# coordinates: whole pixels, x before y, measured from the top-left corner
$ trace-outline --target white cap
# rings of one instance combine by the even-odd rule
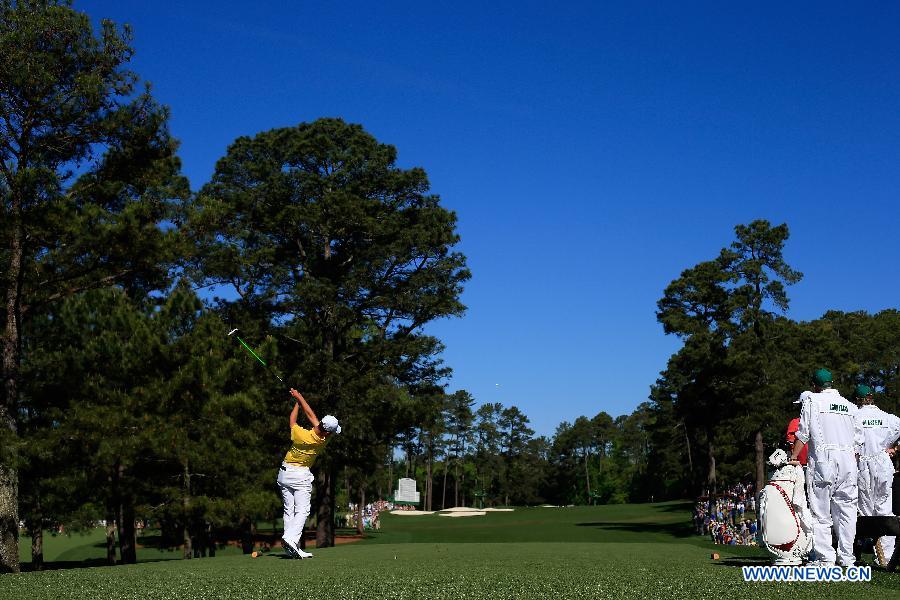
[[[341,428],[336,417],[330,415],[326,415],[320,422],[322,428],[325,432],[332,433],[341,433]]]

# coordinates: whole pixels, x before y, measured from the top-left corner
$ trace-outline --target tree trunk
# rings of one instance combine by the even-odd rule
[[[756,472],[756,491],[762,490],[765,483],[765,470],[764,447],[762,431],[758,430],[755,435]]]
[[[365,504],[365,490],[364,485],[360,485],[359,490],[359,502],[357,508],[357,532],[360,536],[364,534],[364,524],[363,520],[364,512],[363,508]]]
[[[592,504],[591,493],[590,476],[589,469],[588,454],[585,450],[584,461],[585,474],[586,482],[587,500],[589,505]]]
[[[244,515],[241,519],[241,545],[243,554],[251,554],[253,551],[253,524],[249,516]]]
[[[14,193],[10,212],[12,219],[9,269],[7,273],[6,314],[2,361],[3,367],[5,402],[0,402],[0,441],[3,447],[3,456],[0,460],[0,573],[19,572],[20,568],[18,550],[19,524],[18,507],[18,484],[16,440],[17,435],[16,416],[18,401],[18,386],[21,338],[20,323],[20,299],[22,280],[22,247],[23,235],[19,197]]]
[[[347,495],[347,499],[352,503],[353,498],[349,475],[348,477],[347,473],[347,469],[345,466],[343,470],[344,474],[344,482]],[[354,511],[354,520],[357,516],[359,511]],[[349,521],[349,513],[347,519]],[[350,525],[348,521],[348,526]]]
[[[122,550],[123,540],[124,536],[122,508],[122,501],[120,489],[120,471],[118,466],[114,466],[110,477],[112,498],[114,514],[114,518],[116,525],[116,536],[118,540],[119,552],[118,563],[125,563],[124,554]]]
[[[208,554],[210,558],[214,558],[216,550],[216,543],[214,537],[211,523],[207,522],[205,525],[206,529],[206,541],[208,550]]]
[[[40,507],[38,504],[35,508],[36,514],[30,524],[31,546],[31,569],[35,571],[42,571],[44,566],[43,555],[43,519],[40,511]]]
[[[115,506],[120,558],[121,562],[125,564],[136,564],[134,516],[132,501],[128,494],[122,492],[122,484],[125,470],[124,465],[118,464],[113,470],[112,477],[114,505]]]
[[[183,554],[183,559],[191,559],[193,556],[193,551],[190,527],[190,511],[191,507],[189,462],[186,460],[183,466],[183,525],[183,539],[184,543]]]
[[[335,477],[333,464],[325,464],[315,480],[316,497],[318,502],[317,515],[316,548],[334,547],[335,532],[334,527]]]
[[[112,566],[117,565],[116,550],[117,541],[116,538],[119,504],[118,479],[118,472],[115,468],[108,473],[108,479],[110,492],[110,496],[107,501],[106,512],[106,533],[107,565]]]
[[[458,456],[456,461],[455,459],[454,472],[455,495],[454,498],[454,506],[459,506],[459,463]]]
[[[426,506],[425,510],[430,511],[432,510],[432,474],[433,450],[431,446],[429,446],[429,453],[426,468],[426,478],[425,501]]]
[[[108,565],[113,566],[116,564],[116,536],[115,517],[112,509],[107,509],[106,526],[106,557]]]
[[[708,434],[709,441],[708,442],[708,465],[707,484],[709,488],[709,493],[714,496],[717,492],[716,469],[716,464],[714,450],[714,445],[712,441],[712,434]]]
[[[393,480],[392,482],[393,474],[393,448],[392,443],[389,443],[389,454],[388,477],[388,490],[391,495],[393,501]]]
[[[123,563],[130,564],[136,564],[136,543],[135,518],[133,502],[133,498],[128,494],[124,494],[122,508],[122,526],[120,530],[120,551]]]
[[[134,509],[131,498],[124,497],[121,512],[121,526],[119,531],[120,553],[122,558],[122,562],[128,564],[136,564],[136,535],[134,523],[135,518]]]
[[[691,482],[693,481],[693,468],[691,448],[690,444],[690,440],[687,429],[686,425],[683,421],[682,424],[684,430],[686,445],[686,450],[689,469],[689,474],[688,481]]]
[[[442,491],[441,510],[444,510],[446,507],[446,491],[447,487],[448,465],[448,461],[446,455],[443,465],[443,478]]]

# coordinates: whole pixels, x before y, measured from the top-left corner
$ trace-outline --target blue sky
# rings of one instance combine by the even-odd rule
[[[655,305],[666,285],[684,269],[713,256],[733,239],[733,225],[762,218],[791,227],[785,257],[806,277],[790,290],[792,319],[814,319],[829,309],[877,311],[898,306],[900,151],[900,3],[644,3],[456,2],[438,6],[420,2],[156,2],[75,0],[75,8],[134,26],[134,70],[153,83],[156,97],[171,108],[173,133],[180,139],[184,171],[196,190],[210,177],[216,161],[236,137],[332,115],[361,124],[380,141],[397,146],[401,166],[424,166],[444,204],[458,214],[461,245],[474,276],[465,290],[466,317],[434,323],[427,329],[446,343],[445,362],[455,370],[449,389],[466,388],[480,401],[519,405],[539,434],[551,435],[558,422],[605,410],[614,416],[631,411],[646,395],[679,340],[665,337],[655,319]]]

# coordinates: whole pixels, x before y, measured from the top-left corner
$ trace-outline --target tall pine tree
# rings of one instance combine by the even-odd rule
[[[174,153],[176,146],[166,129],[167,111],[154,102],[148,91],[135,96],[136,76],[124,67],[131,57],[130,33],[105,20],[96,33],[88,17],[73,10],[66,2],[47,0],[1,0],[0,5],[0,250],[4,320],[2,356],[3,395],[0,399],[1,448],[0,463],[0,571],[18,571],[18,464],[17,415],[21,412],[20,377],[22,341],[31,315],[60,299],[86,289],[117,283],[144,290],[164,285],[173,234],[158,227],[173,216],[171,198],[183,198],[187,192],[186,182],[178,176],[179,165]]]
[[[335,414],[347,424],[319,461],[315,492],[319,503],[317,545],[332,545],[335,483],[340,466],[363,449],[374,449],[402,428],[396,415],[420,385],[432,385],[446,373],[439,365],[440,343],[420,331],[426,323],[441,317],[461,314],[464,309],[458,298],[468,276],[464,256],[451,250],[458,240],[455,215],[441,206],[438,197],[428,193],[429,183],[422,168],[402,169],[396,166],[396,149],[377,141],[360,127],[332,118],[237,139],[217,165],[212,180],[202,188],[189,224],[198,243],[197,277],[205,283],[230,285],[239,297],[235,308],[285,337],[286,372],[300,382],[315,411]]]

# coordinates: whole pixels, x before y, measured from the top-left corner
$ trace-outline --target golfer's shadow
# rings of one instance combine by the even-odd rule
[[[729,557],[715,563],[719,566],[737,568],[753,566],[767,566],[772,564],[772,560],[771,557]]]

